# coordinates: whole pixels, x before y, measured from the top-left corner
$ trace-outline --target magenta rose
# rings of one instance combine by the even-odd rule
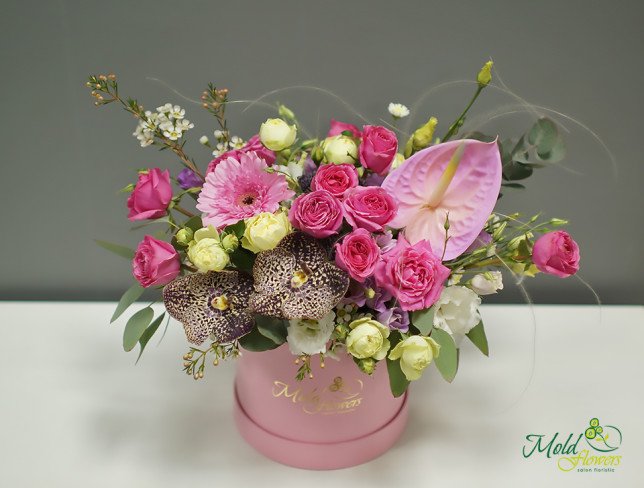
[[[398,145],[397,137],[392,131],[380,126],[372,126],[368,125],[363,127],[362,140],[359,150],[359,156],[361,164],[366,168],[380,175],[386,174],[391,166],[397,151]]]
[[[532,254],[533,262],[540,271],[563,278],[573,275],[579,270],[579,263],[580,257],[579,248],[577,244],[567,232],[563,231],[553,231],[543,235],[534,243]]]
[[[132,264],[134,278],[144,287],[148,287],[158,285],[164,285],[168,283],[178,276],[180,269],[180,259],[178,254],[171,244],[156,239],[151,236],[146,235],[143,240],[138,246]]]
[[[357,187],[359,183],[357,171],[353,165],[349,164],[327,164],[321,166],[312,179],[311,186],[311,190],[326,190],[336,197],[341,198],[348,189]]]
[[[232,157],[238,161],[240,161],[240,155],[250,152],[254,152],[270,166],[274,163],[276,157],[274,152],[266,148],[261,142],[258,135],[253,135],[242,148],[228,151],[215,158],[209,163],[206,174],[212,172],[220,162],[230,157]]]
[[[348,272],[353,279],[359,282],[363,282],[373,274],[376,265],[380,258],[380,249],[370,232],[364,229],[357,229],[345,236],[341,243],[336,244],[335,248],[336,250],[335,261],[338,266]]]
[[[343,218],[342,207],[340,201],[329,192],[325,190],[317,190],[312,192],[300,195],[293,202],[289,212],[289,220],[294,227],[316,238],[324,238],[337,233],[342,224]]]
[[[343,206],[346,219],[353,228],[363,228],[372,232],[383,231],[385,225],[389,223],[395,216],[397,212],[397,205],[395,201],[388,193],[388,192],[380,187],[357,187],[346,191]]]
[[[338,121],[331,119],[330,128],[326,137],[330,137],[342,134],[342,133],[347,131],[351,133],[354,138],[361,138],[361,132],[355,125]]]
[[[128,211],[128,219],[133,221],[158,218],[163,216],[167,213],[167,208],[172,198],[172,189],[170,181],[170,175],[168,170],[162,171],[158,168],[154,168],[145,173],[140,173],[134,189],[128,198],[127,203]]]
[[[443,289],[443,284],[450,274],[450,270],[441,263],[440,258],[434,255],[428,241],[422,240],[411,246],[403,236],[399,235],[396,246],[389,252],[383,255],[381,261],[376,265],[375,276],[377,285],[392,294],[397,300],[402,310],[407,311],[421,310],[429,307],[437,301]]]

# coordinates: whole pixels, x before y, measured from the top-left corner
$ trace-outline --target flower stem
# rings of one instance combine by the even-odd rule
[[[458,130],[460,126],[464,120],[469,110],[472,106],[482,91],[485,86],[478,85],[477,89],[474,95],[464,110],[459,117],[450,127],[448,131],[445,135],[441,140],[441,142],[445,142],[449,140]]]
[[[186,216],[189,218],[191,218],[195,216],[193,213],[185,209],[180,206],[175,204],[172,208],[177,211]]]

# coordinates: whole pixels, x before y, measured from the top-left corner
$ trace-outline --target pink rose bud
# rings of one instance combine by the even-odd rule
[[[139,174],[138,180],[134,189],[127,200],[127,206],[129,210],[128,219],[132,221],[151,219],[162,217],[166,214],[168,206],[172,198],[172,189],[170,181],[170,175],[168,170],[162,171],[158,168],[154,168],[145,173]]]
[[[359,282],[363,282],[373,274],[376,265],[380,258],[380,249],[370,232],[364,229],[358,229],[345,236],[341,243],[335,244],[336,253],[335,260],[337,265],[349,273],[352,278]]]
[[[380,126],[372,126],[368,125],[363,127],[362,139],[359,150],[359,158],[362,166],[378,174],[382,175],[386,174],[393,163],[398,147],[398,143],[396,135],[392,131]]]
[[[579,248],[577,244],[567,232],[563,231],[553,231],[543,235],[535,242],[532,253],[533,262],[540,271],[563,278],[573,275],[579,270],[579,263],[580,257]]]
[[[180,269],[180,259],[178,254],[171,244],[156,239],[151,236],[146,235],[143,240],[138,246],[132,264],[134,276],[143,287],[148,287],[158,285],[164,285],[168,283],[178,276]]]
[[[231,157],[240,162],[240,155],[245,153],[254,152],[270,166],[274,163],[276,157],[274,152],[266,148],[261,142],[258,135],[253,135],[242,148],[228,151],[215,158],[209,163],[206,174],[212,172],[220,162]]]
[[[330,137],[342,134],[342,133],[347,131],[351,133],[352,137],[357,138],[361,137],[360,131],[355,125],[338,121],[331,119],[330,128],[327,137]]]
[[[397,300],[402,310],[407,311],[421,310],[429,307],[437,301],[443,289],[443,284],[450,274],[450,270],[441,263],[440,258],[434,254],[428,241],[422,240],[411,246],[403,236],[399,235],[395,248],[383,255],[375,270],[376,284],[392,294]]]
[[[294,227],[316,238],[324,238],[337,233],[342,224],[343,218],[342,206],[339,200],[326,190],[317,190],[312,192],[300,195],[293,202],[289,212],[289,220]]]
[[[343,203],[344,211],[346,220],[354,229],[359,228],[363,228],[369,231],[374,232],[383,231],[385,225],[389,223],[395,216],[397,212],[397,205],[394,199],[390,196],[388,192],[380,187],[370,186],[353,188],[347,191]]]
[[[311,190],[325,190],[336,197],[341,198],[347,190],[358,186],[358,175],[354,166],[350,164],[327,164],[321,166],[312,179],[311,186]]]

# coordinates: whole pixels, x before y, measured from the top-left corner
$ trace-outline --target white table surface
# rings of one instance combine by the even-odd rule
[[[124,318],[109,326],[113,303],[0,303],[0,487],[132,487],[311,486],[514,487],[569,486],[636,487],[644,484],[644,306],[623,307],[559,306],[483,306],[482,311],[490,343],[491,358],[484,357],[467,342],[462,349],[459,374],[453,384],[444,383],[433,367],[412,389],[410,399],[410,423],[398,444],[383,457],[357,468],[328,472],[310,472],[278,465],[257,454],[237,435],[232,418],[233,363],[209,369],[204,380],[196,382],[180,371],[186,343],[180,325],[172,322],[163,343],[154,337],[139,364],[135,366],[136,353],[125,354],[120,347]],[[522,452],[526,434],[582,432],[591,416],[619,427],[623,433],[622,464],[611,473],[560,472],[553,459],[538,456],[524,460]],[[529,382],[533,347],[533,311],[536,318],[536,352],[534,374]]]

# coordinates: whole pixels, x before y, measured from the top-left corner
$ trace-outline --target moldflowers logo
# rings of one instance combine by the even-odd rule
[[[582,472],[614,472],[616,467],[620,466],[622,462],[622,456],[618,451],[622,443],[622,433],[619,428],[613,425],[600,425],[599,418],[592,418],[583,432],[577,433],[562,434],[558,432],[553,435],[535,434],[526,435],[526,443],[523,447],[523,458],[529,458],[542,455],[549,459],[553,459],[560,470],[567,472],[573,471]]]

